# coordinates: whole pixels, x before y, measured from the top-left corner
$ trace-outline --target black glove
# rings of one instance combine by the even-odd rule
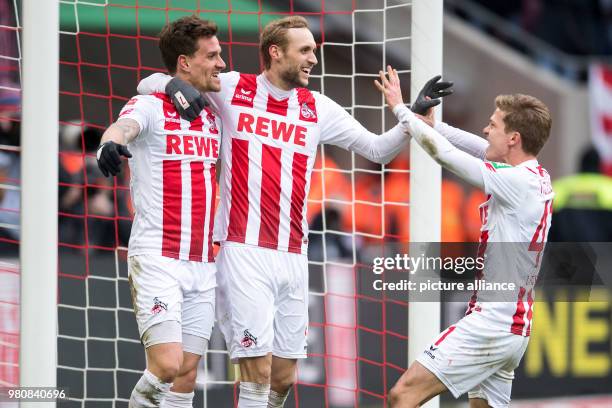
[[[188,83],[178,78],[174,77],[168,83],[165,88],[166,94],[170,96],[174,105],[182,118],[190,122],[196,119],[207,104],[199,91]]]
[[[423,87],[419,93],[414,103],[411,107],[411,110],[415,113],[421,115],[425,115],[429,109],[441,103],[440,98],[447,96],[453,93],[452,87],[454,82],[437,82],[441,79],[441,75],[437,75],[428,81]],[[427,97],[432,98],[428,100],[425,98]]]
[[[132,155],[125,145],[118,144],[112,141],[108,141],[99,146],[97,153],[97,162],[99,168],[106,178],[110,173],[113,177],[121,171],[121,162],[122,164],[121,155],[131,159]]]

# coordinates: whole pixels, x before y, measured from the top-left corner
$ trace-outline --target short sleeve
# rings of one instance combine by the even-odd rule
[[[118,120],[121,119],[128,118],[136,121],[139,125],[141,134],[149,130],[149,128],[153,126],[154,122],[154,114],[155,106],[153,101],[150,96],[139,95],[130,99],[124,106],[119,113]]]
[[[506,164],[493,162],[482,161],[481,171],[483,176],[484,188],[486,194],[490,194],[498,200],[504,206],[510,208],[516,208],[520,206],[524,196],[528,183],[525,173],[518,167],[514,167]]]

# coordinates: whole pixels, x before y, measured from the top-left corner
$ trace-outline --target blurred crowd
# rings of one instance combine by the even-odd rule
[[[477,3],[501,16],[558,49],[572,55],[612,55],[612,0],[518,0],[498,1],[476,0]]]
[[[410,197],[409,152],[405,151],[382,172],[378,170],[349,172],[340,168],[338,161],[342,162],[343,158],[335,159],[332,154],[319,155],[313,175],[308,208],[308,218],[314,235],[313,244],[316,252],[318,234],[324,230],[332,235],[336,232],[357,232],[357,246],[387,242],[409,242],[409,207]],[[67,248],[95,250],[111,250],[118,246],[127,246],[131,222],[132,211],[129,195],[129,167],[123,166],[123,172],[115,179],[108,179],[102,176],[96,164],[95,153],[101,137],[102,129],[63,124],[60,131],[59,184],[59,243]],[[0,121],[0,232],[3,251],[17,254],[17,243],[19,239],[19,182],[20,174],[19,133],[20,129],[18,99],[15,99],[10,121]],[[442,240],[449,242],[474,242],[478,240],[480,224],[477,207],[485,199],[482,192],[469,188],[447,174],[442,183]],[[336,252],[328,252],[328,259],[350,257],[353,249],[344,246],[339,239]]]
[[[548,68],[569,79],[584,81],[588,78],[585,64],[563,61],[546,50],[528,44],[517,34],[521,32],[529,34],[558,50],[568,55],[576,57],[595,57],[607,59],[612,55],[612,0],[517,0],[499,1],[477,0],[445,0],[446,8],[454,14],[505,43],[511,47],[531,57],[537,63]],[[512,29],[504,29],[484,15],[479,10],[489,11],[508,22]]]
[[[118,246],[126,246],[129,238],[131,211],[129,196],[127,192],[129,181],[129,170],[124,171],[115,181],[107,179],[100,173],[95,160],[95,152],[101,137],[101,130],[68,124],[61,126],[60,138],[60,151],[58,175],[58,210],[59,242],[63,247],[78,250],[106,249],[111,250]],[[20,193],[20,132],[19,109],[13,109],[10,116],[5,111],[0,111],[0,253],[6,256],[17,256],[20,236],[19,223]]]

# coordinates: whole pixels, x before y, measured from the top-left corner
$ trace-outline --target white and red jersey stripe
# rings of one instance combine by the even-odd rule
[[[350,148],[352,140],[346,129],[363,129],[356,121],[334,102],[319,93],[302,88],[284,91],[273,86],[263,74],[255,75],[232,72],[221,74],[222,91],[206,95],[221,117],[224,129],[221,154],[220,201],[216,218],[214,237],[215,241],[232,241],[279,250],[305,254],[307,250],[308,225],[306,215],[306,202],[318,144],[327,142]],[[343,114],[335,114],[339,109]]]
[[[216,190],[216,163],[219,153],[220,131],[215,114],[207,107],[196,120],[189,122],[181,118],[167,95],[159,93],[151,95],[133,97],[122,110],[118,118],[131,118],[138,122],[141,130],[138,136],[127,145],[133,156],[129,161],[131,175],[130,188],[135,213],[128,249],[129,255],[158,254],[172,258],[201,262],[214,262],[212,232],[213,234]]]
[[[370,132],[339,105],[324,95],[304,88],[282,90],[271,84],[264,73],[257,75],[230,72],[220,74],[221,92],[206,93],[207,98],[221,119],[223,125],[221,158],[220,205],[216,215],[214,241],[232,241],[284,251],[307,254],[308,228],[306,217],[306,202],[318,144],[329,143],[357,153],[377,163],[388,163],[408,144],[409,134],[401,123],[381,135]],[[171,77],[158,73],[141,81],[137,89],[142,95],[164,88]]]
[[[487,199],[479,208],[482,225],[478,257],[484,257],[484,269],[476,273],[476,278],[493,283],[513,283],[516,290],[507,293],[476,291],[471,296],[466,314],[477,313],[483,321],[483,329],[497,329],[510,332],[517,335],[530,336],[534,303],[534,288],[540,268],[542,255],[547,239],[552,213],[552,201],[554,196],[549,175],[535,160],[529,160],[514,167],[503,164],[483,162],[482,171]]]

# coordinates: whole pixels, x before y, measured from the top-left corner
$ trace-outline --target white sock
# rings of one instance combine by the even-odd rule
[[[162,400],[171,387],[171,383],[165,383],[163,382],[148,370],[145,370],[143,374],[131,393],[129,404],[129,408],[140,408],[159,407]]]
[[[191,408],[193,405],[194,392],[186,393],[181,393],[172,391],[168,391],[161,405],[162,408]]]
[[[290,389],[284,394],[282,394],[277,392],[273,390],[270,390],[268,401],[268,405],[267,408],[282,408],[284,405],[286,400],[287,400],[290,390]]]
[[[268,398],[270,390],[270,384],[261,384],[249,382],[241,382],[239,387],[240,391],[238,404],[238,408],[267,408]]]

